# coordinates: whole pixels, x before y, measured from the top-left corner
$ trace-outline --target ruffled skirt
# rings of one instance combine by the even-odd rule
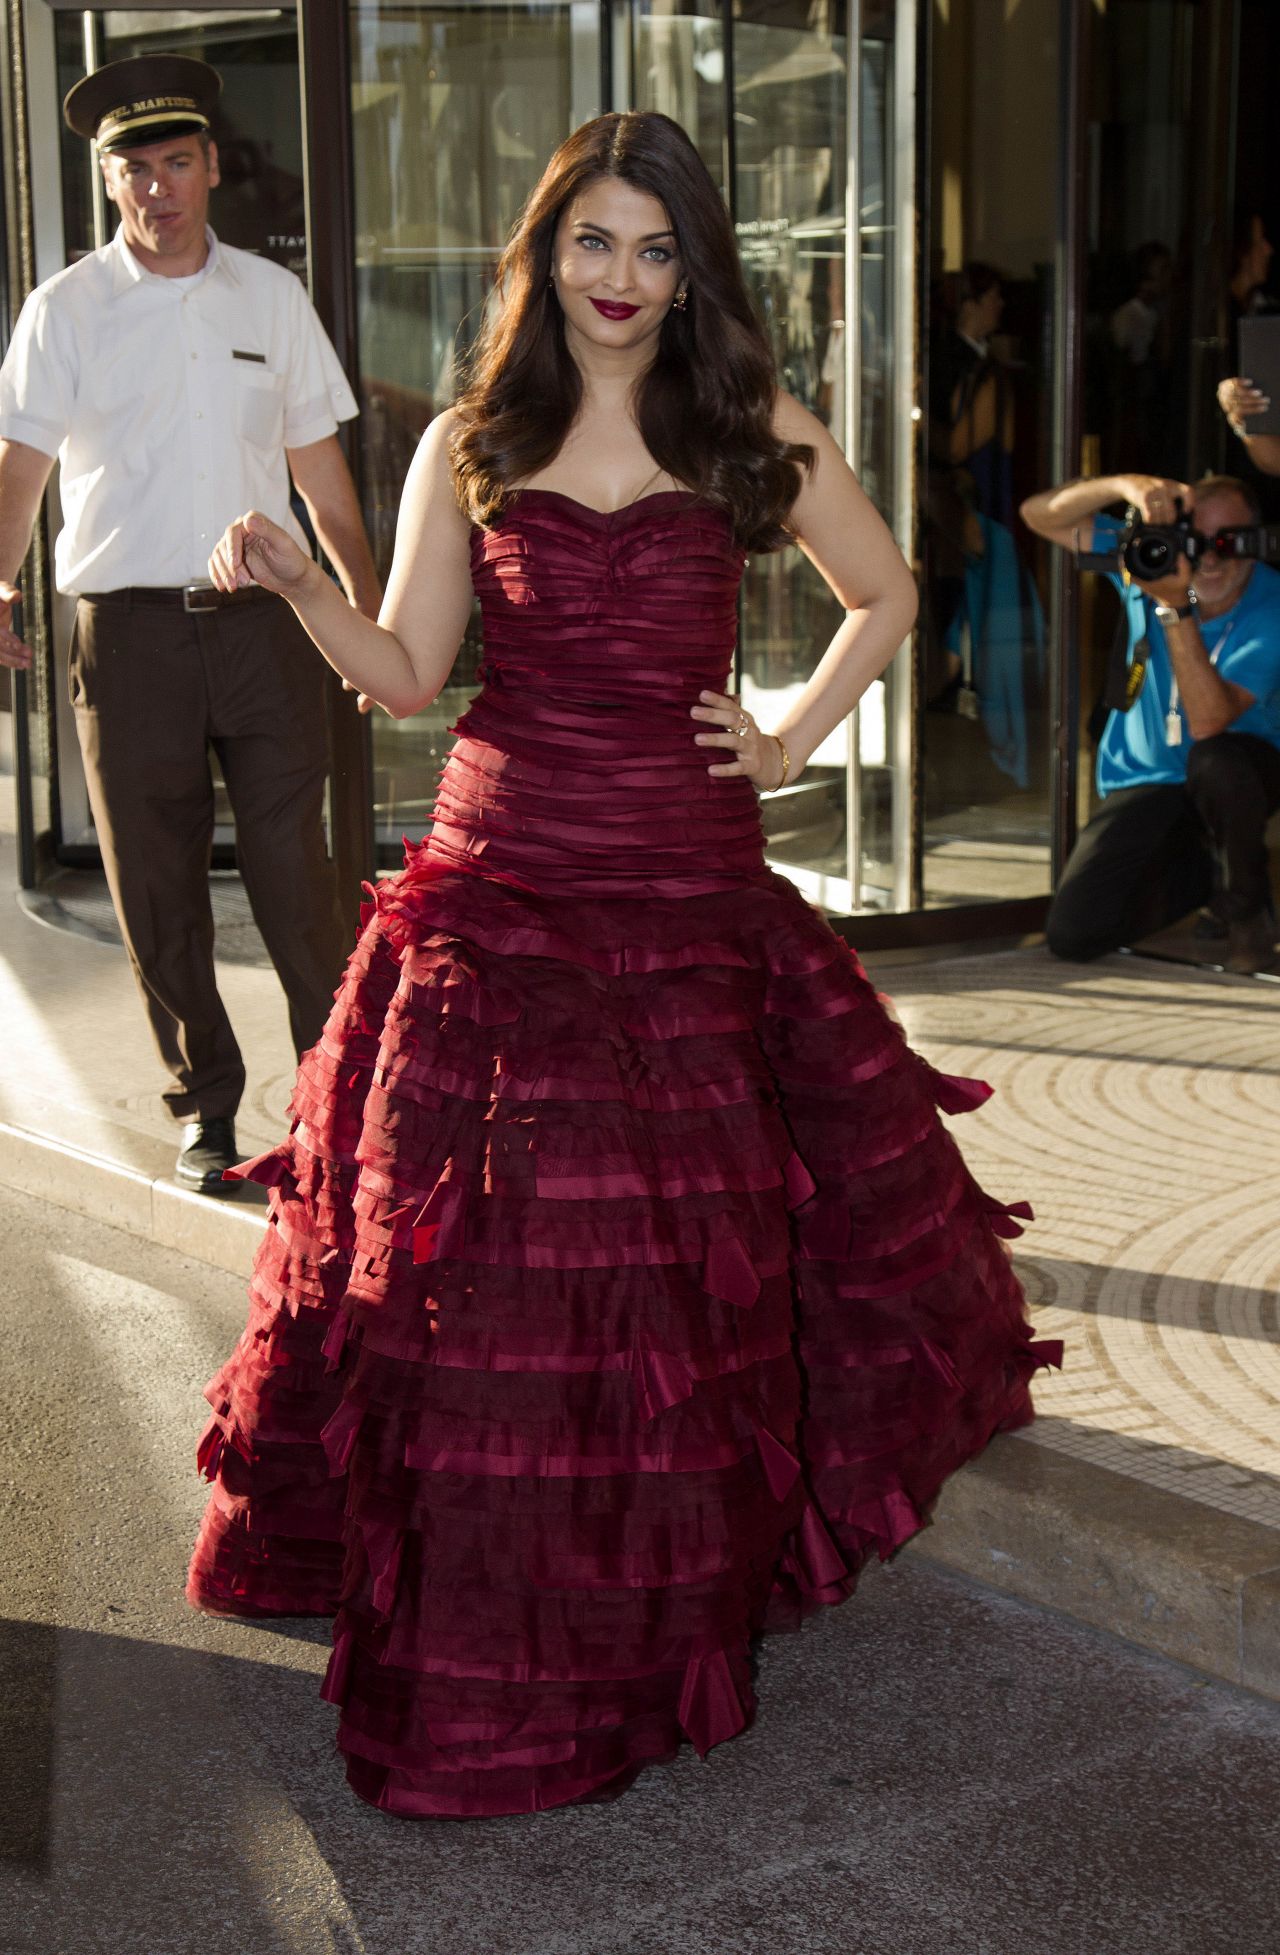
[[[214,1487],[189,1572],[189,1600],[217,1614],[338,1614],[327,1681],[351,1786],[382,1809],[413,1816],[493,1816],[612,1795],[688,1738],[703,1754],[752,1718],[751,1641],[846,1596],[869,1555],[887,1556],[921,1526],[944,1478],[999,1430],[1030,1419],[1029,1375],[1058,1351],[1033,1344],[1001,1237],[1018,1224],[977,1188],[937,1115],[978,1105],[988,1089],[936,1075],[906,1044],[848,949],[780,877],[693,899],[555,901],[442,866],[428,852],[377,891],[323,1038],[301,1065],[288,1140],[242,1171],[271,1189],[269,1224],[255,1263],[248,1328],[206,1393],[214,1409],[199,1454]]]

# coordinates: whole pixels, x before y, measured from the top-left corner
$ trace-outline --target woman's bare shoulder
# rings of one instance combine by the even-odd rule
[[[410,471],[421,481],[429,481],[438,487],[453,481],[454,453],[458,436],[466,423],[456,407],[450,406],[443,409],[431,419],[422,432]]]
[[[434,522],[454,520],[461,531],[467,530],[466,520],[458,503],[453,467],[453,445],[462,420],[456,409],[449,407],[433,418],[422,434],[407,476],[402,509],[411,508]]]
[[[451,406],[443,409],[428,422],[421,436],[417,453],[420,458],[429,458],[433,467],[443,466],[450,468],[454,442],[464,423],[463,418],[456,407]]]

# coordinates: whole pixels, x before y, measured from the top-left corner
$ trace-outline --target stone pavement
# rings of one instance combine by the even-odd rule
[[[938,961],[871,960],[915,1043],[942,1069],[984,1076],[999,1090],[992,1104],[957,1124],[976,1176],[1001,1198],[1030,1198],[1038,1219],[1015,1249],[1041,1334],[1066,1340],[1064,1370],[1041,1381],[1037,1425],[999,1442],[946,1489],[934,1526],[908,1552],[1065,1611],[1216,1675],[1280,1698],[1280,1205],[1280,990],[1142,958],[1115,957],[1085,969],[1059,965],[1035,947]],[[261,1221],[256,1188],[222,1204],[187,1195],[172,1185],[173,1129],[154,1092],[156,1072],[124,957],[104,936],[101,907],[84,878],[69,878],[36,906],[65,927],[49,928],[16,906],[11,863],[0,842],[0,901],[8,904],[0,951],[0,1180],[237,1272],[246,1271]],[[250,1085],[239,1124],[242,1150],[256,1153],[279,1137],[293,1072],[282,1000],[272,974],[253,953],[231,893],[219,895],[229,955],[219,977],[249,1062]]]
[[[996,1100],[959,1130],[972,1169],[996,1193],[1029,1197],[1037,1214],[1016,1255],[1041,1332],[1065,1339],[1064,1368],[1038,1385],[1039,1420],[952,1485],[926,1552],[1280,1697],[1280,991],[1265,984],[1122,955],[1089,967],[1065,967],[1032,950],[923,966],[885,976],[912,1039],[943,1069],[978,1074],[998,1088]]]
[[[1243,981],[1127,957],[1074,971],[1030,953],[930,966],[922,989],[897,987],[908,1033],[945,1070],[976,1072],[998,1087],[999,1099],[978,1123],[960,1123],[960,1137],[980,1179],[1031,1198],[1037,1214],[1017,1257],[1032,1300],[1042,1306],[1037,1328],[1068,1340],[1064,1370],[1040,1384],[1036,1442],[1280,1530],[1280,995]]]
[[[766,1645],[759,1664],[760,1713],[754,1728],[701,1763],[691,1752],[645,1776],[619,1803],[483,1822],[403,1822],[360,1805],[347,1790],[333,1742],[335,1714],[318,1696],[328,1625],[211,1621],[184,1608],[180,1579],[205,1493],[192,1467],[201,1410],[195,1387],[219,1362],[243,1322],[239,1277],[13,1192],[4,1199],[0,1300],[0,1942],[3,1955],[1246,1955],[1280,1947],[1273,1818],[1280,1798],[1280,1707],[909,1558],[871,1573],[850,1605]]]

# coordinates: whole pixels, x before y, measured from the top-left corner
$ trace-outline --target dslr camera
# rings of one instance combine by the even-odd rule
[[[1153,582],[1170,572],[1182,555],[1191,567],[1208,555],[1224,559],[1246,559],[1272,563],[1280,562],[1280,528],[1261,524],[1224,528],[1209,536],[1196,529],[1192,512],[1185,512],[1180,498],[1175,504],[1175,520],[1168,524],[1145,523],[1132,505],[1127,510],[1125,527],[1110,550],[1077,552],[1081,568],[1100,571],[1123,569],[1137,582]]]
[[[1175,520],[1165,525],[1144,522],[1132,504],[1126,511],[1126,526],[1116,542],[1119,562],[1132,578],[1139,581],[1150,581],[1160,578],[1175,567],[1181,554],[1193,568],[1207,547],[1207,539],[1195,528],[1193,515],[1185,510],[1179,498],[1175,503]]]

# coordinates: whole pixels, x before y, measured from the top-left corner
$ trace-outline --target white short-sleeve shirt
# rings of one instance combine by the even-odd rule
[[[147,272],[121,237],[36,288],[22,308],[0,375],[0,436],[58,457],[64,525],[55,548],[57,588],[73,595],[135,586],[172,587],[206,579],[209,553],[227,523],[256,506],[306,544],[290,508],[290,482],[285,450],[321,441],[359,410],[339,362],[301,284],[292,273],[241,250],[220,244],[209,230],[209,257],[195,277],[174,279]]]

